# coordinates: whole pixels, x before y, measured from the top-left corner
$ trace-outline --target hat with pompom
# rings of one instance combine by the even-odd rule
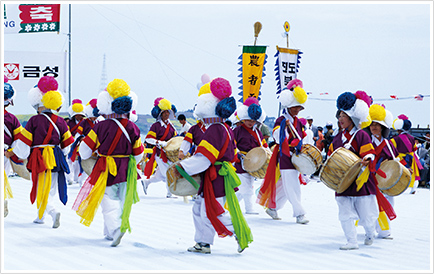
[[[68,107],[68,110],[67,110],[70,117],[71,118],[72,118],[77,115],[80,115],[87,116],[84,110],[84,106],[82,102],[83,101],[79,99],[75,99],[73,100],[72,101],[72,105]]]
[[[254,120],[262,123],[265,119],[266,117],[265,112],[264,112],[259,104],[259,100],[254,97],[250,97],[245,100],[243,104],[237,108],[237,115],[240,120]]]
[[[371,118],[369,114],[369,109],[372,99],[363,91],[358,91],[354,93],[348,92],[341,93],[337,99],[336,105],[339,113],[342,111],[346,113],[351,119],[355,125],[357,129],[368,127],[371,123]]]
[[[138,120],[138,116],[136,112],[136,110],[132,110],[130,114],[129,119],[134,123]]]
[[[120,79],[114,79],[108,84],[106,89],[99,93],[97,100],[97,106],[100,115],[120,114],[128,114],[131,110],[136,108],[138,99],[137,95],[132,91],[129,86],[124,80]]]
[[[63,102],[63,98],[62,94],[58,90],[58,82],[54,77],[50,76],[44,76],[39,79],[38,84],[31,89],[28,93],[28,99],[33,108],[36,110],[40,107],[44,107],[48,109],[55,110],[57,111],[62,106]]]
[[[401,114],[393,121],[393,125],[392,125],[395,130],[400,130],[407,131],[411,129],[412,124],[408,117],[406,115],[402,114]]]
[[[97,107],[97,99],[95,98],[89,101],[84,108],[84,112],[86,116],[90,118],[93,117],[99,117],[99,110]]]
[[[156,119],[160,119],[160,116],[163,111],[169,111],[169,119],[175,119],[175,115],[177,111],[176,107],[168,100],[162,97],[159,97],[154,100],[154,106],[152,110],[151,111],[152,116]]]
[[[12,85],[8,82],[8,77],[6,76],[4,76],[4,106],[6,106],[10,104],[13,105],[13,99],[14,99],[16,94],[14,89]]]
[[[209,118],[220,118],[227,119],[233,114],[236,109],[236,102],[232,94],[232,90],[229,81],[223,78],[214,78],[209,84],[209,90],[205,88],[206,84],[201,88],[198,99],[197,98],[196,114],[204,119]]]
[[[382,132],[383,137],[386,138],[389,136],[390,131],[390,127],[392,127],[393,121],[393,116],[391,112],[387,110],[386,110],[384,105],[374,104],[370,106],[369,111],[370,116],[372,120],[372,122],[376,122],[382,125],[384,128]]]
[[[300,106],[304,109],[304,104],[306,103],[307,99],[307,94],[304,90],[302,81],[298,79],[294,79],[290,81],[289,82],[286,88],[282,90],[279,97],[279,101],[284,109],[291,108],[291,107]]]

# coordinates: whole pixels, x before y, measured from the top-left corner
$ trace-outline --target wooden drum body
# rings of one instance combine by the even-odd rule
[[[338,193],[341,193],[347,189],[354,181],[357,177],[362,167],[360,157],[344,147],[340,147],[330,155],[323,166],[319,175],[320,179],[324,184]]]
[[[176,167],[175,166],[181,161],[177,161],[169,166],[166,173],[169,190],[172,194],[179,196],[189,196],[194,195],[198,193],[198,191],[188,180],[181,176],[180,176],[178,172],[174,172],[176,171]],[[201,181],[200,175],[194,175],[190,177],[192,177],[196,183],[200,185]]]
[[[309,144],[303,144],[302,149],[298,155],[293,154],[291,158],[292,163],[297,170],[302,174],[310,175],[316,172],[320,167],[323,161],[321,153],[318,148]]]
[[[169,161],[170,161],[173,163],[179,161],[178,156],[179,150],[181,146],[182,140],[183,142],[184,137],[180,136],[178,136],[171,138],[167,143],[167,144],[163,149]]]
[[[266,172],[272,153],[268,150],[262,147],[255,147],[249,151],[243,159],[242,164],[243,169],[251,175],[256,178],[263,179],[265,176]]]
[[[30,173],[27,169],[27,159],[23,159],[23,163],[21,164],[17,164],[11,160],[10,161],[13,171],[20,177],[26,179],[26,180],[30,180]]]
[[[386,175],[386,179],[382,177],[377,174],[375,175],[378,182],[378,186],[381,192],[390,196],[396,196],[404,192],[408,187],[411,181],[411,174],[409,170],[399,162],[392,160],[386,160],[381,163],[380,168]]]

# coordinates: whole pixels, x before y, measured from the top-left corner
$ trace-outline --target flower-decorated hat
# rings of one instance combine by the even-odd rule
[[[98,95],[97,102],[97,106],[100,115],[121,114],[128,114],[131,110],[136,108],[138,99],[136,93],[132,92],[128,84],[124,80],[120,79],[114,79],[108,84],[107,88]]]
[[[346,113],[351,119],[355,125],[357,129],[364,128],[370,125],[372,120],[369,114],[369,109],[371,102],[371,98],[363,91],[358,91],[354,93],[348,92],[341,93],[337,99],[336,105],[339,113],[342,111]]]
[[[393,116],[391,112],[387,110],[386,110],[384,105],[374,104],[370,106],[369,111],[370,116],[372,120],[372,122],[376,122],[384,126],[384,129],[382,130],[382,134],[384,138],[388,138],[390,131],[390,127],[392,127],[393,121]],[[368,131],[370,131],[368,127]]]
[[[281,92],[279,97],[279,101],[281,104],[282,108],[286,109],[292,107],[297,106],[301,106],[303,110],[304,108],[304,104],[306,103],[307,99],[307,95],[303,88],[303,84],[301,80],[297,79],[293,79],[287,84],[287,88],[286,88]]]
[[[76,99],[72,100],[72,105],[68,107],[68,113],[71,119],[72,118],[75,117],[73,116],[80,115],[87,116],[84,110],[84,106],[82,102],[83,101],[79,99]]]
[[[218,118],[227,119],[233,114],[236,109],[236,103],[234,97],[232,97],[232,90],[230,84],[226,79],[220,78],[214,78],[209,84],[209,90],[207,86],[208,83],[203,85],[200,90],[198,100],[197,98],[196,114],[204,119],[209,118]]]
[[[408,117],[406,115],[402,114],[401,113],[393,122],[393,128],[396,130],[400,130],[407,131],[411,129],[412,124]]]
[[[98,117],[99,115],[99,110],[97,107],[97,99],[95,98],[89,101],[84,108],[84,112],[86,116],[90,118],[91,117]]]
[[[58,82],[54,77],[50,76],[44,76],[39,79],[38,84],[31,89],[28,93],[28,99],[33,108],[36,110],[40,107],[44,107],[48,109],[55,110],[57,111],[62,106],[63,102],[63,98],[62,94],[58,90]]]
[[[246,99],[242,105],[238,107],[236,112],[239,119],[242,120],[248,120],[248,119],[257,121],[261,123],[265,120],[266,116],[259,103],[258,99],[257,99],[253,97],[250,97]]]
[[[13,100],[15,96],[15,91],[13,87],[9,82],[8,84],[8,77],[6,76],[4,76],[4,106],[6,106],[10,104],[13,105]]]
[[[159,97],[154,100],[154,106],[152,110],[151,111],[152,116],[156,119],[160,119],[160,116],[163,111],[168,110],[170,114],[169,117],[169,119],[175,119],[175,115],[177,111],[176,107],[168,100],[162,97]]]

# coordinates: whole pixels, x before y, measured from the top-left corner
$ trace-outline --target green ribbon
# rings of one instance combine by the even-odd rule
[[[222,166],[218,174],[224,177],[225,193],[229,211],[236,236],[239,244],[242,249],[248,248],[249,243],[253,242],[253,237],[250,228],[247,223],[243,215],[240,207],[239,202],[236,196],[234,188],[238,187],[241,183],[240,179],[236,173],[234,167],[230,163],[226,161],[222,162],[217,161],[214,165],[220,165]]]
[[[129,217],[131,212],[132,205],[140,201],[137,191],[137,174],[136,161],[133,155],[129,155],[129,160],[127,173],[126,190],[125,198],[122,215],[121,216],[122,220],[121,225],[121,232],[125,233],[128,230],[129,233],[131,233],[131,229],[129,221]]]
[[[199,185],[190,175],[186,173],[184,169],[177,165],[175,165],[175,167],[181,175],[182,176],[190,182],[196,190],[198,190],[200,186]]]

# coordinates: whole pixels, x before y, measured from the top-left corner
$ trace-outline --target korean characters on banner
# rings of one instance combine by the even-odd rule
[[[12,84],[17,92],[17,96],[24,96],[23,100],[25,101],[27,93],[42,76],[53,76],[58,82],[60,91],[64,92],[65,97],[67,78],[66,80],[67,73],[66,62],[67,52],[61,52],[56,53],[50,52],[36,52],[14,51],[4,51],[4,73]]]
[[[297,78],[297,74],[300,62],[302,52],[298,50],[294,49],[282,48],[276,46],[277,52],[275,56],[276,58],[275,71],[277,72],[275,73],[277,84],[277,90],[276,94],[280,95],[280,93],[286,86],[290,80]]]
[[[239,58],[241,61],[237,64],[241,65],[239,71],[243,72],[238,76],[242,79],[238,82],[242,85],[238,88],[242,91],[238,94],[241,96],[240,102],[242,103],[249,97],[254,97],[260,100],[260,94],[261,96],[260,87],[263,82],[263,78],[265,75],[265,65],[267,61],[266,46],[243,46],[243,53]]]
[[[50,32],[60,32],[60,4],[20,4],[22,5],[14,4],[4,4],[4,28],[5,34],[10,33],[27,33]]]

